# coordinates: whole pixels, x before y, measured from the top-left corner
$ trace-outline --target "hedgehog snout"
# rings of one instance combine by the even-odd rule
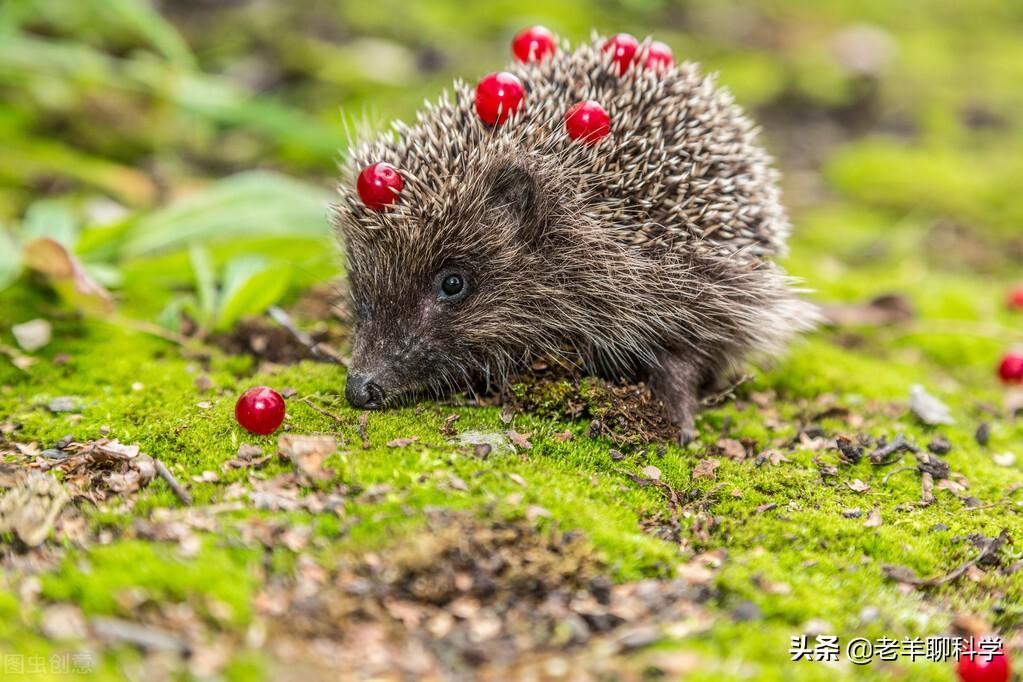
[[[381,386],[368,375],[359,373],[350,373],[347,379],[345,391],[346,399],[352,407],[364,409],[380,409],[384,404],[387,396]]]

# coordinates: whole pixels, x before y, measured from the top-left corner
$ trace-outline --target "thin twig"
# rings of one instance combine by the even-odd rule
[[[914,574],[912,570],[905,567],[885,564],[881,567],[887,577],[901,583],[913,585],[919,587],[936,587],[953,581],[963,575],[968,570],[979,563],[995,556],[1008,539],[1008,529],[1003,529],[997,537],[988,540],[977,556],[949,572],[943,575],[925,579],[920,578]]]
[[[907,471],[915,471],[918,467],[903,467],[898,469],[891,471],[884,476],[882,480],[882,485],[886,485],[891,477],[899,473]]]
[[[114,324],[126,327],[138,332],[149,335],[154,336],[178,345],[184,346],[190,344],[190,339],[182,335],[172,331],[160,325],[119,315],[110,319]]]
[[[192,503],[192,498],[188,492],[177,480],[161,460],[154,458],[155,467],[158,474],[170,487],[178,499],[184,504],[190,506]]]
[[[325,362],[345,365],[343,358],[327,345],[316,341],[307,333],[296,326],[288,313],[279,307],[275,306],[268,309],[269,316],[279,325],[291,334],[297,342],[307,349],[315,359]]]
[[[363,449],[369,449],[371,446],[367,431],[368,417],[368,412],[362,412],[358,418],[358,432],[362,441],[362,445]]]
[[[340,425],[347,425],[344,419],[338,415],[316,405],[306,397],[302,397],[301,401],[316,412],[335,421]],[[346,447],[347,442],[345,438],[342,434],[338,434],[340,440],[339,447]]]
[[[340,424],[345,424],[345,420],[338,415],[316,405],[307,397],[303,397],[300,402],[302,402],[318,413],[331,419]]]

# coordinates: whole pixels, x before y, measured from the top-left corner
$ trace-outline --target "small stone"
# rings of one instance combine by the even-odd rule
[[[49,344],[52,337],[52,326],[46,319],[34,319],[11,327],[11,332],[20,348],[29,353],[39,350]]]
[[[48,607],[43,611],[40,622],[41,630],[46,637],[56,640],[64,640],[85,639],[88,633],[85,620],[79,608],[68,604],[59,604]]]
[[[990,439],[991,427],[989,422],[982,422],[977,428],[975,432],[975,439],[978,444],[985,447],[989,442]]]
[[[48,401],[47,408],[50,412],[57,413],[77,413],[82,411],[82,406],[80,401],[77,397],[71,396],[60,396]]]
[[[914,383],[910,390],[909,406],[914,415],[922,422],[927,425],[950,424],[954,422],[948,407],[941,401],[927,392],[923,386]]]
[[[871,606],[867,606],[860,610],[859,616],[861,623],[866,624],[876,622],[880,616],[880,611],[877,607]]]
[[[551,518],[552,514],[544,507],[537,505],[529,505],[527,508],[525,513],[526,519],[532,522],[540,518]]]
[[[993,460],[998,466],[1009,467],[1014,465],[1016,461],[1016,457],[1014,453],[1010,452],[1005,452],[993,456]]]
[[[931,440],[927,445],[927,449],[932,453],[938,455],[944,455],[951,451],[951,444],[945,437],[938,437]]]
[[[757,605],[749,601],[745,601],[736,606],[731,612],[732,619],[736,622],[748,622],[760,620],[763,614]]]
[[[862,517],[862,512],[860,508],[850,508],[843,510],[842,514],[845,518],[854,519]]]

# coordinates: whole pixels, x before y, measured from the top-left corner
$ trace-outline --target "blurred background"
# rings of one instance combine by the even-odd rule
[[[204,329],[222,329],[341,271],[325,218],[338,163],[353,131],[384,128],[393,118],[410,119],[419,105],[458,78],[472,82],[510,60],[509,39],[522,27],[539,22],[574,42],[588,39],[592,30],[655,36],[671,45],[678,60],[697,60],[714,73],[763,127],[763,139],[777,159],[796,230],[789,266],[826,302],[857,304],[884,294],[881,304],[841,311],[846,316],[908,315],[940,327],[951,319],[963,333],[916,345],[908,327],[884,344],[947,361],[978,346],[985,359],[975,371],[990,375],[990,361],[1005,344],[1004,292],[1023,263],[1023,135],[1023,3],[994,0],[930,0],[896,5],[878,0],[721,2],[650,0],[467,2],[200,0],[18,0],[0,3],[0,316],[26,317],[38,305],[66,304],[105,314],[112,310],[178,330],[183,314]]]

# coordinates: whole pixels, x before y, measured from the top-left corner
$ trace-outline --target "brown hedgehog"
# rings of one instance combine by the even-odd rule
[[[690,437],[701,391],[717,386],[747,355],[777,353],[791,336],[814,325],[815,309],[795,295],[793,280],[767,259],[784,251],[789,228],[769,156],[756,144],[754,127],[722,89],[690,63],[675,66],[663,56],[664,44],[636,41],[622,34],[570,50],[562,49],[485,78],[475,89],[460,82],[418,114],[415,125],[396,123],[390,136],[352,149],[333,218],[346,254],[356,331],[345,396],[354,407],[378,409],[422,395],[485,384],[498,385],[535,358],[553,358],[585,372],[616,379],[649,381],[684,440]]]

